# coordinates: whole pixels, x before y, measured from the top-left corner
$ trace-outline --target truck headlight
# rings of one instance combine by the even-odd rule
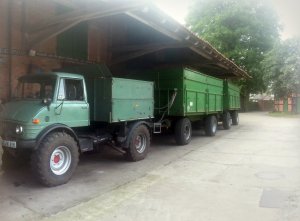
[[[16,125],[16,134],[22,134],[23,130],[23,127],[18,125],[17,127]]]

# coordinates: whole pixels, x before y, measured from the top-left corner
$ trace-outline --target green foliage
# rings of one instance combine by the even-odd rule
[[[276,97],[283,98],[295,93],[300,93],[300,46],[300,39],[290,39],[283,42],[278,42],[276,46],[270,52],[266,54],[264,62],[263,61],[264,73],[265,73],[264,78],[269,84],[272,91]]]
[[[271,50],[274,44],[279,38],[279,23],[275,12],[266,1],[256,0],[196,0],[187,18],[187,24],[191,30],[210,43],[222,53],[248,72],[254,78],[247,80],[241,80],[242,89],[246,94],[264,91],[266,88],[264,81],[261,62],[264,58],[264,54]]]

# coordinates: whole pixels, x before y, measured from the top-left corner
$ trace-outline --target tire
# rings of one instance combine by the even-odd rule
[[[229,130],[231,127],[232,123],[232,119],[230,113],[226,111],[226,112],[223,113],[222,120],[223,127],[225,130]]]
[[[238,111],[234,111],[231,113],[232,121],[233,126],[234,125],[238,125],[239,123],[239,116]]]
[[[178,145],[186,145],[190,143],[192,135],[192,128],[190,120],[187,118],[182,118],[176,122],[175,131],[175,140]]]
[[[150,134],[148,128],[144,125],[140,125],[136,127],[135,127],[132,132],[129,138],[129,146],[126,150],[126,157],[128,161],[134,162],[142,160],[146,158],[150,145]]]
[[[33,152],[31,159],[31,166],[34,174],[40,183],[46,186],[51,187],[61,185],[67,183],[71,178],[78,164],[79,158],[79,150],[77,142],[70,135],[63,132],[55,132],[46,136],[46,137],[41,143],[38,149]]]
[[[2,164],[1,168],[3,171],[7,171],[20,168],[24,165],[30,161],[29,153],[16,153],[15,156],[10,153],[4,148],[3,147],[2,160]]]
[[[206,117],[205,122],[205,134],[208,136],[215,136],[216,134],[218,122],[216,116],[212,115],[210,115]]]

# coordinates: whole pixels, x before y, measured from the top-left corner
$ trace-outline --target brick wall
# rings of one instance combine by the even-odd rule
[[[4,56],[0,55],[0,99],[8,96],[7,92],[8,90],[8,72],[6,62],[7,64],[7,56]],[[6,6],[6,2],[9,0],[2,0],[4,1],[0,1],[0,28],[1,26],[0,35],[0,47],[3,48],[7,47],[6,36],[6,29],[7,29],[6,25],[7,21],[6,22],[7,15]]]
[[[34,25],[38,22],[55,16],[57,11],[58,1],[53,1],[49,0],[45,1],[37,0],[0,0],[0,48],[8,48],[7,41],[7,8],[8,2],[12,2],[12,19],[10,28],[12,32],[11,43],[12,41],[12,49],[26,49],[26,40],[24,34],[27,26]],[[88,59],[95,61],[108,63],[112,60],[112,55],[110,49],[112,45],[112,40],[121,42],[125,40],[126,26],[111,18],[105,18],[103,19],[89,22],[88,41]],[[12,80],[11,85],[9,84],[8,57],[0,55],[0,100],[8,100],[9,90],[14,91],[17,85],[17,79],[23,75],[36,70],[43,70],[48,71],[59,68],[63,65],[59,60],[25,56],[12,56],[11,63]],[[57,50],[57,39],[55,37],[33,49],[37,51],[53,54],[56,54]],[[88,4],[88,2],[81,2],[81,4]]]
[[[0,24],[3,31],[0,32],[0,48],[8,48],[7,41],[7,29],[6,25],[8,1],[12,1],[12,10],[11,31],[12,29],[11,45],[12,49],[25,49],[25,38],[23,30],[26,26],[25,19],[28,24],[33,24],[37,21],[53,16],[55,12],[55,3],[50,1],[30,0],[25,1],[17,0],[5,0],[0,2]],[[8,56],[1,56],[2,61],[0,64],[0,99],[5,100],[8,98],[10,87],[13,92],[17,85],[17,79],[21,76],[31,71],[40,70],[50,71],[52,69],[59,68],[61,65],[59,61],[53,59],[24,56],[11,56],[12,85],[9,85],[8,60]],[[36,50],[48,53],[56,53],[56,38],[53,38],[36,48]],[[22,4],[26,2],[26,7]]]

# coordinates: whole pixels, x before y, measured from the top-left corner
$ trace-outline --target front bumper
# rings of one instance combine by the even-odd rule
[[[1,141],[2,147],[3,147],[7,149],[17,150],[22,149],[26,149],[31,150],[35,149],[36,143],[36,141],[34,140],[18,140],[8,139],[4,139]]]

